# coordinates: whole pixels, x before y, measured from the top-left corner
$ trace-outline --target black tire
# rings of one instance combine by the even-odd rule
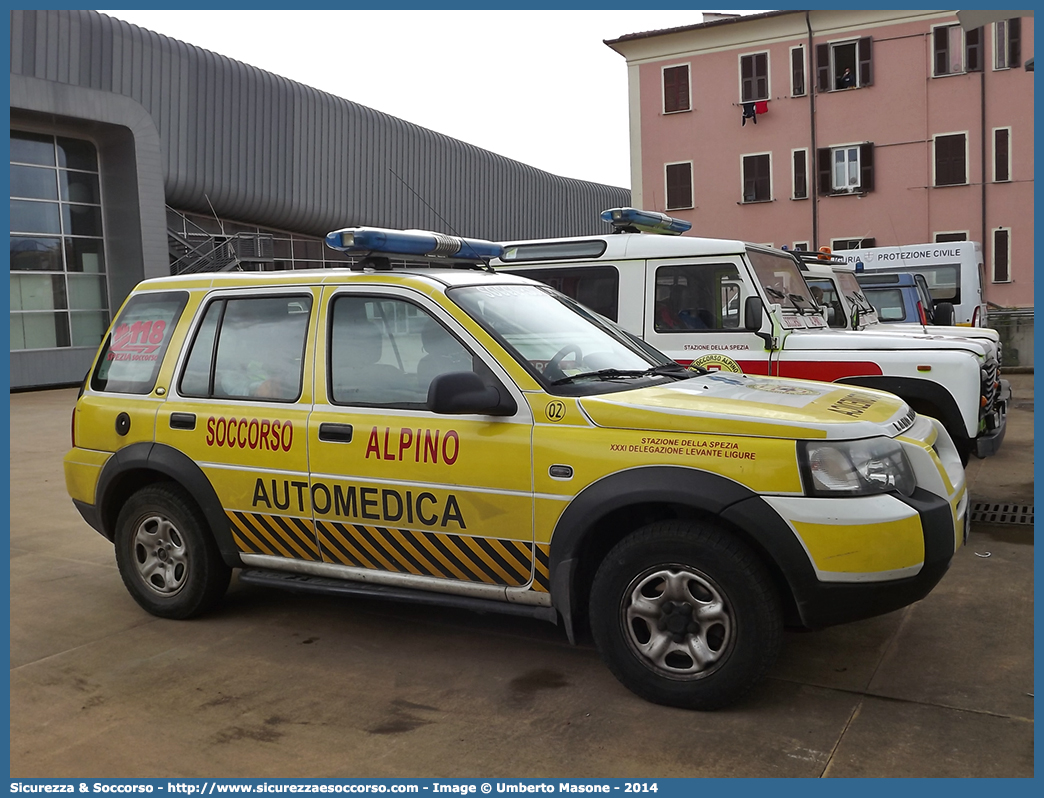
[[[114,539],[117,564],[124,583],[133,598],[148,612],[159,617],[174,619],[186,619],[206,612],[220,601],[228,587],[232,570],[223,560],[203,515],[189,494],[179,485],[167,482],[150,485],[134,493],[119,512]]]
[[[665,521],[645,526],[618,543],[603,560],[593,581],[590,599],[591,629],[601,656],[613,673],[629,690],[654,703],[696,710],[718,709],[736,701],[766,673],[781,648],[783,623],[780,599],[766,568],[744,543],[707,522]]]

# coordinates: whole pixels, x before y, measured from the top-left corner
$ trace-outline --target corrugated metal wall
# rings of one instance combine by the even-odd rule
[[[416,227],[498,240],[536,236],[579,235],[607,231],[597,216],[602,209],[631,203],[629,190],[556,176],[399,119],[213,53],[93,11],[11,11],[11,73],[129,96],[146,107],[160,132],[167,203],[175,207],[209,213],[208,197],[217,215],[315,235],[346,225]]]

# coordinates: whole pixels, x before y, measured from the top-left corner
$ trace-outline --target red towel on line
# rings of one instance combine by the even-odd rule
[[[767,113],[768,107],[768,101],[759,101],[755,103],[755,114],[762,114]]]

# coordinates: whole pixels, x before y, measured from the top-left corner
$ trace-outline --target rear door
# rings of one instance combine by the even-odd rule
[[[215,490],[229,521],[234,541],[243,554],[314,562],[319,560],[307,490],[307,419],[312,405],[312,366],[306,355],[308,337],[314,334],[318,288],[282,288],[214,292],[203,304],[191,332],[191,342],[179,366],[178,377],[156,421],[156,440],[182,451],[201,467]]]

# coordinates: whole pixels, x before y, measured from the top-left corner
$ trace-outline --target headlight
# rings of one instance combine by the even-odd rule
[[[913,493],[916,483],[912,468],[900,444],[892,439],[882,437],[862,440],[833,442],[821,441],[808,441],[798,445],[808,494],[815,496],[863,496],[896,491],[908,496]]]

